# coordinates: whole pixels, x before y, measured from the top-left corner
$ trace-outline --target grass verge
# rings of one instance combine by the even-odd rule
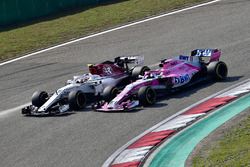
[[[193,158],[192,162],[192,166],[197,167],[211,166],[212,167],[220,166],[231,167],[241,167],[250,166],[250,117],[249,114],[247,118],[243,118],[243,121],[238,122],[237,124],[223,130],[222,133],[221,137],[216,141],[212,140],[212,142],[210,141],[207,145],[203,145],[195,155]]]
[[[206,0],[118,0],[111,4],[102,5],[95,7],[87,9],[83,9],[77,13],[74,11],[70,13],[62,14],[66,16],[59,17],[56,19],[46,18],[47,20],[21,27],[13,29],[5,30],[0,32],[0,61],[2,61],[15,57],[23,55],[23,54],[44,48],[76,38],[86,35],[90,33],[100,31],[117,25],[136,20],[149,16],[172,10],[196,3],[202,2]]]

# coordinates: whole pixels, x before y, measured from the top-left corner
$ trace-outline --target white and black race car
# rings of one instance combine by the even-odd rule
[[[127,56],[123,57],[118,57],[113,60],[115,61],[106,61],[102,63],[93,65],[89,65],[89,73],[78,76],[74,76],[72,80],[68,80],[66,86],[63,87],[57,90],[53,93],[49,95],[46,91],[36,91],[32,96],[32,104],[22,109],[21,113],[25,115],[41,115],[60,114],[64,113],[68,111],[77,110],[82,110],[87,105],[102,99],[104,99],[107,101],[111,100],[117,94],[119,88],[122,88],[134,80],[140,75],[143,75],[145,71],[150,69],[146,66],[142,66],[144,60],[144,56]],[[108,90],[114,87],[118,88],[118,89]],[[130,67],[132,63],[132,67]]]

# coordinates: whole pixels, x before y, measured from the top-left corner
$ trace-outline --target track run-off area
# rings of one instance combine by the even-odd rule
[[[198,143],[223,124],[238,114],[244,111],[250,107],[250,93],[250,81],[249,79],[238,84],[221,91],[209,97],[200,103],[183,110],[175,117],[171,120],[166,122],[158,127],[155,131],[158,133],[164,130],[171,130],[176,134],[172,136],[167,136],[166,141],[152,153],[146,161],[144,166],[157,167],[177,166],[179,167],[183,166],[184,167],[187,159],[190,154],[197,145]]]
[[[1,66],[0,67],[0,110],[7,114],[0,115],[0,135],[1,141],[0,166],[18,167],[23,166],[49,166],[96,167],[100,166],[118,149],[132,139],[154,125],[181,110],[219,91],[246,79],[250,78],[249,57],[250,49],[250,16],[249,12],[250,0],[222,0],[215,3],[152,20],[76,42]],[[154,64],[163,58],[168,58],[182,54],[189,54],[194,48],[218,48],[222,50],[222,60],[227,63],[229,70],[229,76],[227,81],[218,83],[208,82],[201,85],[197,85],[185,91],[176,93],[158,101],[155,105],[135,112],[113,113],[93,112],[89,110],[61,117],[25,117],[21,115],[19,109],[11,110],[9,115],[6,110],[25,104],[30,101],[31,94],[37,90],[46,90],[50,92],[64,85],[65,81],[75,75],[83,73],[87,64],[113,58],[117,56],[139,54],[145,56],[145,64]]]
[[[174,137],[168,142],[160,148],[159,148],[158,152],[156,151],[156,155],[152,157],[150,163],[148,162],[146,166],[153,167],[169,167],[173,166],[184,167],[187,159],[190,154],[201,140],[203,139],[211,133],[217,128],[238,114],[244,111],[250,107],[250,94],[247,95],[231,103],[229,101],[229,105],[225,106],[220,109],[209,115],[204,119],[200,121],[193,125]],[[249,91],[250,86],[247,90]]]
[[[180,167],[185,165],[186,159],[199,142],[224,123],[241,112],[247,109],[250,105],[249,101],[250,97],[250,79],[249,79],[232,86],[231,86],[212,95],[182,110],[160,122],[133,139],[119,149],[104,163],[103,167],[131,167],[142,166],[159,167],[176,166]]]

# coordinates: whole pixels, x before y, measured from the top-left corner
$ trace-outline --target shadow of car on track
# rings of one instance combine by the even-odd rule
[[[141,106],[130,110],[118,111],[93,111],[95,112],[104,113],[108,113],[106,114],[111,113],[135,113],[140,111],[143,110],[144,107]]]
[[[228,78],[224,81],[222,82],[233,82],[237,81],[241,78],[245,76],[229,76],[231,77],[226,77]]]
[[[163,107],[167,105],[167,104],[162,101],[175,98],[178,99],[180,99],[184,97],[187,97],[197,92],[198,91],[208,87],[214,84],[222,82],[226,82],[225,83],[238,81],[239,79],[243,77],[244,76],[229,76],[231,77],[227,77],[227,79],[223,81],[216,82],[211,80],[207,81],[201,81],[201,82],[188,87],[182,88],[171,93],[162,93],[159,95],[158,95],[156,104],[149,107],[155,108],[153,107]],[[161,105],[156,105],[160,102]]]
[[[37,118],[52,117],[65,117],[70,116],[74,114],[76,114],[76,112],[68,112],[59,114],[54,114],[40,115],[24,115],[24,117],[26,117],[29,118],[27,117]]]
[[[39,118],[50,117],[66,117],[79,113],[90,112],[92,111],[91,106],[90,108],[89,106],[81,110],[75,111],[70,111],[62,113],[54,114],[53,113],[44,115],[24,115],[24,117],[35,117]]]
[[[153,108],[160,108],[165,107],[169,104],[163,103],[157,100],[158,101],[154,104],[150,106],[144,106],[146,107],[142,106],[139,106],[135,108],[129,110],[117,111],[113,110],[115,111],[95,111],[93,112],[108,113],[106,114],[111,113],[134,113],[139,112],[143,110],[145,109],[143,108],[150,108],[148,109]]]

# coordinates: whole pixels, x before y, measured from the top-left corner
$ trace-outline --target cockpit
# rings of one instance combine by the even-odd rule
[[[143,75],[143,79],[157,78],[159,75],[155,72],[149,71],[151,72],[145,72],[144,77]]]

